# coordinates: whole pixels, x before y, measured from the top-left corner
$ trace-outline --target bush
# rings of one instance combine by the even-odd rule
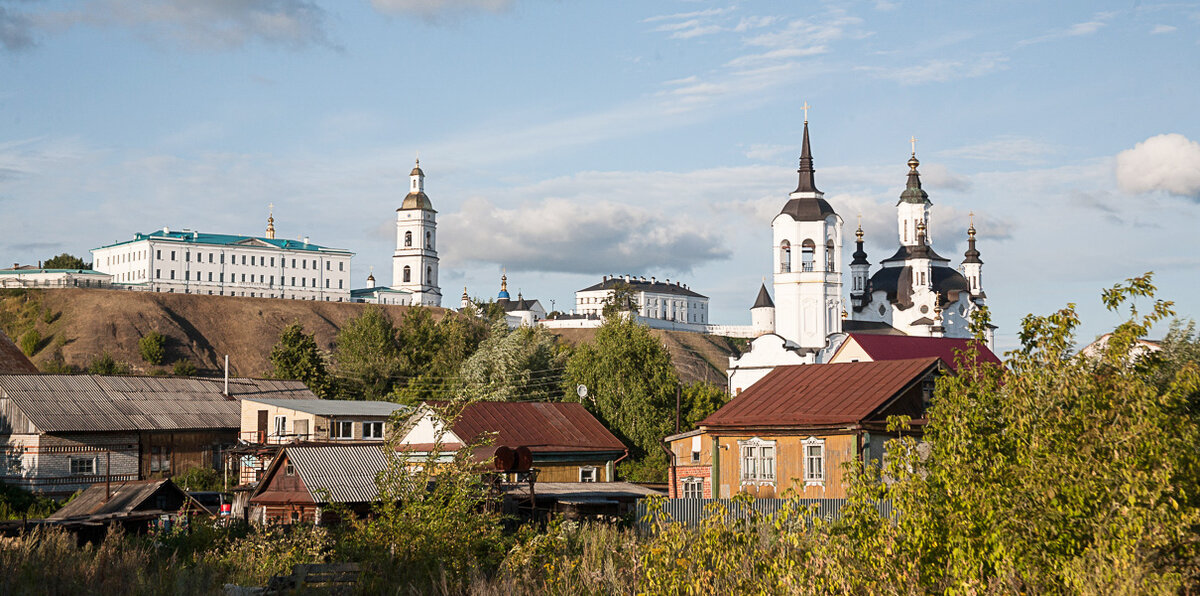
[[[44,323],[48,325],[54,322],[61,316],[61,312],[57,313],[47,308],[44,312],[42,319]]]
[[[128,374],[130,370],[129,364],[117,361],[109,352],[105,351],[90,362],[87,368],[88,374],[111,375]]]
[[[188,360],[184,359],[181,359],[174,362],[172,369],[172,375],[184,377],[191,376],[195,376],[198,372],[197,367]]]
[[[32,356],[37,352],[42,340],[40,333],[35,329],[31,329],[21,336],[19,340],[19,347],[26,356]]]
[[[163,363],[165,356],[166,337],[156,331],[151,331],[140,339],[138,343],[139,351],[142,358],[145,362],[155,365],[159,365]]]
[[[201,467],[189,469],[183,473],[172,477],[172,482],[187,491],[218,491],[223,489],[223,479],[219,473],[211,468]]]

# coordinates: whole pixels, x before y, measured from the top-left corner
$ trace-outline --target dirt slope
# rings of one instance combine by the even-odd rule
[[[298,321],[323,349],[332,350],[337,332],[346,321],[358,315],[366,305],[357,304],[184,294],[150,293],[87,289],[60,289],[0,293],[0,327],[15,340],[30,329],[37,329],[43,340],[32,360],[41,367],[60,356],[66,364],[82,368],[104,350],[132,366],[135,372],[146,372],[153,368],[141,360],[137,341],[152,330],[167,336],[167,364],[184,358],[202,370],[219,371],[225,354],[229,355],[233,375],[259,377],[270,374],[269,355],[283,327]],[[684,332],[653,330],[670,351],[681,378],[686,382],[701,380],[722,384],[729,356],[737,351],[735,340]],[[553,330],[571,345],[591,340],[595,329]],[[396,323],[408,307],[382,306]],[[445,311],[435,308],[434,317],[439,319]]]

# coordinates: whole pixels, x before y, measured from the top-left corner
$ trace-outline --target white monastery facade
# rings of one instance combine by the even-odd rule
[[[622,276],[604,276],[601,282],[575,292],[575,312],[581,315],[601,316],[606,299],[621,285],[628,286],[633,301],[638,307],[637,314],[642,319],[701,325],[708,325],[709,298],[692,290],[686,285],[678,281],[673,283],[668,279],[661,281],[654,277],[649,278],[626,275]]]

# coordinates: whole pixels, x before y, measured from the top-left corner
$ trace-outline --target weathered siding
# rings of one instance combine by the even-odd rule
[[[596,468],[596,482],[607,482],[611,481],[607,474],[607,467],[608,461],[602,460],[550,463],[536,462],[536,455],[533,466],[539,470],[537,478],[538,482],[580,482],[580,470],[585,467]]]
[[[767,484],[745,483],[741,481],[741,461],[738,441],[752,439],[755,435],[720,436],[719,497],[724,498],[743,492],[761,498],[781,498],[788,489],[794,489],[799,498],[844,498],[846,494],[842,465],[858,457],[856,434],[824,434],[820,435],[756,435],[759,439],[776,441],[775,482]],[[825,474],[823,484],[805,486],[803,441],[811,437],[824,439]]]
[[[139,463],[140,478],[166,477],[180,474],[194,468],[222,469],[220,455],[223,449],[236,443],[236,433],[231,430],[211,430],[183,432],[143,431],[139,435],[141,445]],[[154,464],[158,457],[158,466]]]

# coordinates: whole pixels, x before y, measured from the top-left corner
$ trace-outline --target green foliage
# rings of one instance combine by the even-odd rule
[[[86,370],[89,374],[106,375],[116,375],[129,374],[130,370],[130,366],[126,363],[117,360],[107,351],[103,351],[100,355],[95,357],[88,365]]]
[[[190,492],[199,491],[219,491],[224,489],[224,480],[219,472],[209,467],[194,467],[172,477],[172,482],[185,490]]]
[[[46,308],[43,312],[42,319],[44,323],[48,325],[52,324],[61,316],[61,312],[56,312]]]
[[[397,330],[381,308],[372,305],[365,308],[360,315],[347,322],[338,333],[333,357],[338,374],[342,377],[342,387],[343,395],[357,399],[379,400],[390,394],[394,378],[399,374],[399,348],[397,344]]]
[[[438,322],[434,322],[427,308],[415,307],[408,310],[397,329],[397,341],[398,375],[393,386],[392,399],[401,403],[413,404],[422,401],[454,398],[458,371],[463,362],[473,354],[488,333],[486,321],[449,312]]]
[[[559,400],[563,394],[560,382],[568,351],[558,343],[558,337],[543,327],[521,327],[510,331],[503,319],[493,323],[490,334],[462,365],[459,371],[459,394],[471,399],[501,401]]]
[[[273,348],[270,356],[274,378],[299,380],[319,397],[328,398],[331,393],[331,379],[326,367],[325,361],[313,335],[304,333],[302,326],[298,323],[293,323],[284,328],[277,343]]]
[[[698,427],[699,422],[717,410],[728,402],[729,398],[724,387],[704,382],[695,382],[682,388],[681,431],[687,431]]]
[[[51,499],[32,493],[21,488],[0,482],[0,520],[37,519],[46,517],[62,506]],[[20,474],[19,462],[15,464],[10,460],[4,471],[5,474]]]
[[[42,339],[40,333],[35,329],[30,329],[19,338],[18,344],[22,352],[27,356],[33,356],[39,349]]]
[[[620,313],[627,312],[637,312],[640,307],[637,303],[635,298],[636,292],[626,283],[622,282],[618,282],[607,296],[602,300],[602,316],[606,319],[612,318]]]
[[[46,269],[91,269],[92,264],[84,261],[80,258],[74,256],[67,253],[63,253],[42,262],[42,267]]]
[[[570,399],[578,399],[574,389],[581,384],[587,387],[588,395],[581,401],[608,428],[630,447],[631,456],[635,461],[650,456],[657,458],[661,451],[660,440],[674,430],[675,391],[678,380],[668,351],[646,328],[622,317],[608,318],[598,330],[593,341],[579,346],[567,362],[563,393]],[[650,478],[640,474],[636,480],[665,477],[665,466]]]
[[[160,365],[164,362],[166,350],[166,337],[156,331],[151,331],[138,340],[138,344],[139,352],[143,360],[148,363],[154,365]]]
[[[198,371],[196,366],[186,359],[179,359],[174,362],[172,366],[172,375],[178,377],[186,377],[195,376]]]

